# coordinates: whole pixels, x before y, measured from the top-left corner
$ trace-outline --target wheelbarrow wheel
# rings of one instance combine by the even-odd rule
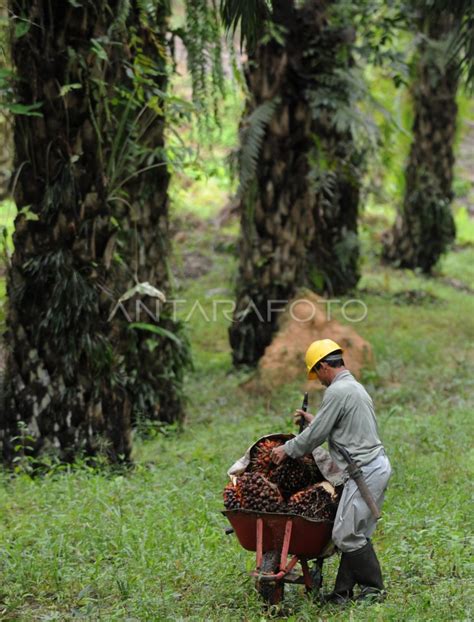
[[[274,582],[262,581],[258,579],[256,581],[256,588],[262,599],[269,605],[275,605],[279,603],[283,600],[284,592],[284,585],[283,581]],[[280,555],[278,551],[271,551],[263,554],[262,563],[260,569],[260,573],[274,574],[279,570],[279,559]]]

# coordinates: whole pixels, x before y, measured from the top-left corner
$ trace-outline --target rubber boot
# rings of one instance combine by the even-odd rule
[[[347,553],[342,553],[335,584],[334,589],[332,592],[326,595],[322,599],[324,603],[330,603],[342,605],[346,604],[353,599],[353,588],[356,582],[351,567],[350,559]]]
[[[355,582],[359,584],[361,591],[356,600],[371,600],[378,601],[383,600],[385,594],[384,587],[380,565],[371,542],[369,540],[365,546],[355,551],[347,554],[352,574],[354,578]]]

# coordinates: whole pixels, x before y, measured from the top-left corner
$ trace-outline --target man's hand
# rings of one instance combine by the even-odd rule
[[[309,424],[313,421],[314,417],[315,416],[310,413],[306,412],[301,409],[297,409],[294,414],[295,424],[299,425],[302,416],[305,420],[308,425]]]
[[[283,462],[288,456],[284,448],[284,445],[281,445],[272,449],[271,456],[272,460],[277,464],[279,464]]]

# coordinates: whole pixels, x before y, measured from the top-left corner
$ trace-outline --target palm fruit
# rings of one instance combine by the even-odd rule
[[[225,509],[239,509],[241,506],[241,487],[232,483],[226,485],[223,492],[224,503]]]
[[[284,495],[288,496],[308,485],[310,483],[308,470],[302,460],[290,458],[288,458],[271,470],[268,476],[271,482],[277,484],[282,491]]]
[[[273,438],[268,438],[258,442],[252,449],[250,463],[245,473],[233,484],[228,484],[224,491],[224,504],[227,509],[236,509],[243,508],[257,511],[276,512],[287,512],[309,517],[330,520],[334,517],[337,496],[331,486],[327,490],[322,482],[324,478],[311,455],[296,459],[289,457],[277,466],[272,460],[271,453],[274,448],[282,445],[284,441]],[[289,499],[288,507],[284,502]]]
[[[258,472],[268,474],[273,469],[275,465],[272,461],[271,456],[272,449],[283,444],[282,441],[273,439],[265,439],[259,442],[253,449],[253,455],[248,469],[252,472]]]
[[[303,456],[302,460],[305,466],[307,472],[307,476],[308,484],[312,484],[320,482],[325,479],[316,463],[311,455],[307,456]]]
[[[334,518],[337,506],[337,498],[332,495],[322,484],[313,484],[294,494],[290,498],[287,505],[287,512],[300,515],[310,518],[325,520],[333,520]]]
[[[278,488],[260,473],[251,473],[249,472],[242,475],[238,480],[238,484],[241,490],[241,508],[248,509],[259,511],[273,512],[284,511],[284,500]]]

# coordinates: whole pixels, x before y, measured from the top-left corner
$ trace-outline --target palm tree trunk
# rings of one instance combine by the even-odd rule
[[[132,177],[124,187],[126,201],[115,201],[114,213],[122,226],[118,240],[123,263],[115,265],[114,291],[123,293],[139,282],[147,282],[168,295],[170,291],[168,260],[170,252],[169,238],[168,195],[169,175],[164,154],[165,102],[163,95],[167,91],[168,79],[166,32],[168,28],[168,12],[163,2],[152,11],[148,11],[133,1],[128,28],[135,33],[130,46],[132,57],[142,59],[135,67],[142,85],[146,83],[140,105],[136,144],[146,157],[140,167],[146,170]],[[145,330],[131,329],[126,324],[118,340],[124,355],[127,372],[127,387],[132,399],[132,422],[138,424],[141,420],[179,421],[184,418],[184,407],[182,390],[183,374],[190,361],[190,351],[179,324],[166,311],[166,306],[158,309],[154,298],[142,297],[138,308],[134,298],[129,306],[129,316],[137,322],[164,329],[174,335],[174,339]],[[129,269],[123,270],[123,264]]]
[[[0,201],[2,201],[8,197],[13,157],[13,140],[12,121],[9,114],[0,113]]]
[[[265,130],[253,179],[243,191],[240,207],[241,217],[240,261],[234,322],[228,330],[235,364],[253,364],[259,359],[270,342],[276,326],[277,316],[269,306],[280,300],[287,301],[304,281],[306,252],[314,232],[313,208],[314,200],[308,190],[307,177],[309,172],[308,155],[311,148],[311,112],[303,94],[304,85],[298,73],[301,69],[299,60],[304,24],[296,25],[296,11],[292,10],[286,25],[290,31],[281,44],[273,40],[264,45],[259,45],[247,66],[245,74],[249,92],[246,114],[247,118],[265,105],[273,114]]]
[[[18,208],[13,239],[15,248],[8,274],[7,357],[5,408],[0,420],[3,457],[9,461],[15,453],[22,421],[25,427],[31,453],[50,450],[68,461],[80,451],[91,455],[103,450],[113,461],[128,459],[131,450],[130,427],[131,403],[124,386],[122,361],[108,338],[110,301],[99,286],[109,278],[116,231],[108,199],[106,165],[111,143],[110,119],[106,113],[106,91],[121,70],[121,46],[111,45],[120,27],[122,3],[117,0],[90,0],[75,7],[66,2],[10,0],[10,10],[28,30],[13,41],[12,57],[18,76],[18,101],[27,106],[41,101],[41,116],[16,116],[14,129],[16,184],[14,197]]]
[[[361,152],[356,146],[347,120],[344,124],[334,122],[336,115],[350,114],[354,98],[351,92],[353,85],[346,75],[354,65],[351,48],[355,40],[355,31],[349,26],[345,28],[326,22],[320,31],[315,31],[305,54],[306,64],[311,70],[313,83],[311,87],[313,114],[312,134],[317,138],[312,154],[313,162],[311,174],[315,197],[314,214],[315,228],[308,255],[308,283],[313,289],[331,296],[345,294],[355,287],[359,279],[358,208],[363,160]],[[330,100],[326,105],[324,99]],[[314,98],[318,103],[315,107]]]
[[[0,202],[9,196],[9,183],[11,175],[13,160],[13,140],[12,115],[4,109],[0,111]],[[0,6],[0,44],[1,48],[0,59],[0,70],[11,70],[11,60],[9,56],[8,34],[8,30],[6,26],[8,18],[8,13],[7,6],[4,4]]]
[[[415,113],[413,128],[413,138],[405,174],[405,193],[402,209],[392,230],[385,235],[383,255],[386,260],[398,266],[413,269],[418,268],[426,273],[430,271],[455,237],[455,227],[450,207],[453,196],[452,188],[454,159],[453,150],[457,112],[456,95],[458,83],[457,72],[454,66],[437,62],[432,51],[424,41],[420,46],[415,78],[412,88]],[[439,40],[447,36],[452,22],[444,15],[431,24],[429,34],[430,38]]]
[[[246,68],[249,99],[242,129],[250,146],[242,146],[241,153],[256,151],[252,142],[253,126],[268,110],[272,115],[264,130],[252,180],[242,187],[240,256],[236,308],[229,333],[234,365],[254,365],[262,355],[277,328],[278,309],[293,297],[299,286],[306,284],[320,290],[340,293],[353,287],[357,281],[357,226],[358,182],[353,173],[353,149],[348,135],[335,130],[331,111],[316,111],[313,100],[321,79],[337,66],[336,54],[347,42],[341,29],[330,29],[327,22],[325,4],[307,3],[299,7],[283,1],[274,3],[273,23],[286,29],[283,39],[258,45]],[[250,177],[245,161],[241,161],[241,181]],[[324,160],[331,170],[327,176],[317,161]],[[330,185],[314,183],[314,176],[330,181]]]

